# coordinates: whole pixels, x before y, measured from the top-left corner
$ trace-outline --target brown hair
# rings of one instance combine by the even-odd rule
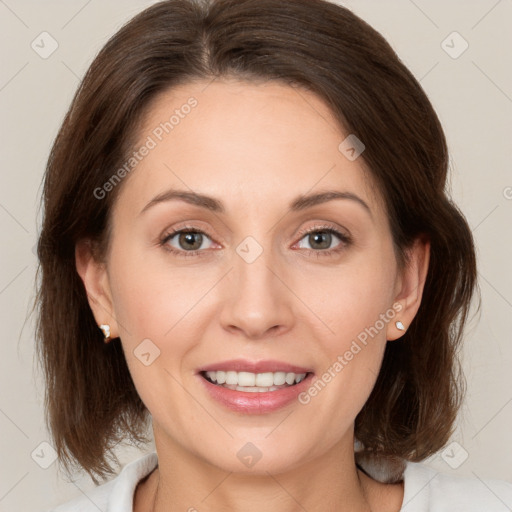
[[[117,461],[113,451],[119,441],[147,442],[148,413],[134,387],[119,340],[104,345],[75,266],[75,245],[80,239],[108,240],[109,215],[122,183],[99,201],[94,194],[124,162],[148,104],[158,93],[193,80],[227,76],[250,80],[272,80],[309,89],[325,101],[347,132],[355,134],[367,146],[361,157],[370,170],[387,207],[398,262],[401,268],[407,263],[407,250],[418,236],[427,236],[431,243],[430,263],[420,310],[400,341],[387,344],[380,374],[369,399],[355,420],[355,435],[367,451],[418,462],[444,447],[451,434],[465,388],[457,355],[476,282],[476,259],[471,231],[463,215],[447,196],[448,151],[445,137],[437,115],[421,87],[380,34],[346,8],[323,0],[167,0],[151,6],[122,27],[98,54],[83,79],[55,141],[47,165],[43,191],[44,219],[38,246],[39,261],[37,347],[46,382],[46,420],[60,459],[67,469],[76,462],[94,478],[113,473],[109,460]]]

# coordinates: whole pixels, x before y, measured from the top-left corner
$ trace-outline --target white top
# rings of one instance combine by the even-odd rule
[[[400,511],[409,512],[509,512],[512,508],[512,483],[498,480],[483,480],[440,473],[422,464],[408,462],[404,474],[404,499]],[[158,460],[156,452],[151,452],[126,465],[116,478],[89,491],[87,496],[82,496],[58,507],[49,512],[113,512],[133,512],[133,497],[138,482],[148,475],[157,466]]]

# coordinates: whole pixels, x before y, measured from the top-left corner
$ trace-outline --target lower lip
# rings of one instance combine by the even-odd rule
[[[246,392],[234,390],[218,385],[212,383],[205,378],[201,374],[197,374],[210,396],[231,410],[248,414],[262,414],[272,412],[284,407],[296,400],[298,395],[310,386],[314,374],[310,373],[300,383],[273,391],[261,392]]]

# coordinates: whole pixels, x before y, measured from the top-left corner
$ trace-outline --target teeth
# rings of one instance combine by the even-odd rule
[[[270,372],[257,374],[248,372],[224,371],[209,371],[205,373],[212,382],[234,389],[238,387],[242,387],[244,391],[249,391],[253,388],[260,391],[267,390],[262,388],[271,388],[274,386],[281,386],[292,385],[300,382],[305,378],[306,373],[297,374],[290,372]]]

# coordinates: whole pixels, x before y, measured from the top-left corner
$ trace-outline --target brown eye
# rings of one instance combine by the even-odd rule
[[[199,249],[201,247],[203,239],[203,235],[200,233],[186,232],[184,233],[180,233],[178,237],[178,244],[181,248],[195,250]]]
[[[336,252],[342,249],[351,242],[350,241],[349,237],[332,228],[316,228],[315,230],[310,230],[303,234],[300,244],[302,240],[306,240],[310,247],[298,245],[301,248],[312,250],[316,252],[326,252],[324,253]],[[336,237],[340,242],[333,247],[332,244],[336,241]]]
[[[192,230],[177,230],[165,235],[160,244],[164,246],[170,251],[176,253],[181,253],[181,255],[190,255],[194,254],[198,251],[203,252],[202,249],[210,248],[203,243],[211,240],[208,235],[199,230]]]
[[[323,249],[321,250],[329,249],[332,242],[332,234],[326,231],[318,231],[308,235],[308,241],[310,245],[313,249]]]

